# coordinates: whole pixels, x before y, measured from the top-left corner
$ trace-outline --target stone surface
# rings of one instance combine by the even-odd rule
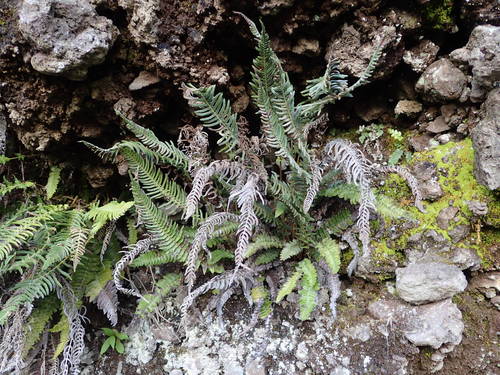
[[[436,219],[438,226],[442,229],[448,229],[451,220],[455,218],[455,217],[459,211],[458,207],[453,206],[449,206],[442,209],[439,213]]]
[[[403,61],[411,67],[414,72],[421,73],[434,61],[439,50],[439,47],[431,41],[427,40],[422,40],[418,45],[409,50],[405,51],[403,57]]]
[[[60,75],[73,80],[81,80],[85,78],[89,67],[99,64],[103,62],[118,33],[111,20],[98,15],[93,6],[86,0],[23,0],[19,13],[19,30],[34,48],[30,60],[33,68],[42,73],[52,75]]]
[[[422,110],[422,104],[416,101],[410,100],[400,100],[397,104],[394,110],[394,112],[396,116],[404,116],[410,118],[414,118],[418,116],[418,115]]]
[[[450,60],[443,58],[433,63],[426,69],[417,82],[415,87],[417,92],[420,93],[423,99],[430,102],[445,102],[453,100],[458,100],[461,96],[466,84],[466,78],[463,72],[452,64]]]
[[[128,26],[128,30],[134,40],[138,44],[155,44],[158,40],[158,36],[161,19],[159,16],[160,12],[160,0],[118,0],[118,3],[122,8],[126,9],[130,19]]]
[[[396,290],[400,298],[412,304],[422,304],[445,299],[465,290],[467,283],[465,276],[459,268],[455,266],[442,263],[432,262],[427,263],[415,263],[411,264],[406,267],[396,269]]]
[[[437,133],[441,133],[450,130],[450,128],[446,122],[444,116],[438,116],[437,118],[430,122],[426,128],[426,131],[437,134]]]
[[[455,304],[448,300],[417,307],[415,316],[409,323],[405,330],[405,336],[409,341],[418,346],[428,346],[437,349],[444,345],[451,346],[456,346],[461,342],[464,329],[464,324],[462,320],[462,314]]]
[[[500,79],[500,27],[491,25],[481,25],[474,28],[465,47],[455,50],[450,53],[450,59],[460,64],[466,64],[471,67],[472,76],[470,97],[471,101],[478,102],[482,101],[490,90],[493,89]]]
[[[418,152],[424,151],[430,148],[431,146],[430,142],[432,139],[431,135],[425,134],[415,136],[411,137],[409,142],[412,149]]]
[[[489,94],[487,99],[481,107],[482,119],[476,127],[471,132],[475,154],[474,169],[475,176],[478,181],[492,190],[500,188],[500,89],[495,89]]]
[[[141,71],[137,77],[130,83],[129,88],[130,91],[134,91],[139,90],[143,88],[157,83],[160,82],[160,78],[157,76],[153,74],[146,71]]]
[[[438,181],[436,170],[436,164],[429,162],[419,162],[414,165],[412,169],[415,177],[416,177],[419,183],[422,196],[423,200],[435,200],[439,198],[444,194],[442,189]]]
[[[458,225],[448,231],[448,233],[450,237],[454,243],[461,241],[467,237],[470,232],[470,225],[462,224],[463,225]]]
[[[296,45],[292,48],[292,52],[297,53],[295,54],[304,55],[315,56],[319,54],[320,50],[320,45],[318,40],[301,38],[302,39],[299,39]]]

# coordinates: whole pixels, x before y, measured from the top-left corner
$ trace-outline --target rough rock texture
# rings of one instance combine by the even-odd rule
[[[424,199],[431,200],[435,200],[443,195],[443,191],[438,181],[436,170],[436,165],[432,163],[428,162],[421,162],[416,164],[415,164],[412,170],[420,185],[419,184],[423,200]]]
[[[465,47],[455,50],[450,53],[450,59],[458,64],[463,64],[468,65],[471,69],[472,76],[470,96],[470,100],[474,102],[481,102],[486,96],[489,91],[494,88],[500,79],[500,27],[489,25],[483,25],[475,27]]]
[[[42,73],[52,75],[61,75],[73,80],[81,80],[85,78],[89,67],[102,63],[105,58],[117,35],[118,31],[112,24],[111,20],[98,15],[92,5],[86,0],[23,0],[19,14],[19,28],[22,34],[34,47],[33,54],[30,59],[33,68]]]
[[[415,118],[422,110],[422,104],[418,102],[411,100],[400,100],[397,104],[394,110],[395,115],[398,116],[405,116],[409,118]]]
[[[433,63],[426,69],[417,82],[415,87],[417,92],[419,92],[425,100],[432,102],[445,102],[459,99],[461,96],[467,82],[466,77],[463,72],[452,64],[450,60],[443,58]]]
[[[404,300],[413,304],[421,304],[445,299],[451,297],[457,293],[462,292],[467,286],[467,282],[464,275],[458,267],[442,263],[432,262],[428,263],[414,263],[402,268],[396,269],[396,290],[399,296]]]
[[[478,181],[492,190],[500,188],[500,89],[495,89],[489,94],[487,99],[481,108],[483,116],[481,121],[471,132],[475,154],[475,175]]]
[[[462,320],[462,314],[455,304],[448,300],[417,307],[415,317],[405,329],[405,336],[409,341],[418,346],[428,346],[437,349],[444,345],[456,346],[461,342],[464,329],[464,324]]]
[[[431,41],[427,40],[422,40],[418,45],[411,49],[406,51],[403,56],[403,61],[411,67],[414,72],[421,73],[434,61],[439,50],[439,47]]]

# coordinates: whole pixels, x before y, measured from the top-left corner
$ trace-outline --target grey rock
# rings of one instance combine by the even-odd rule
[[[420,135],[411,137],[409,142],[411,146],[415,151],[420,152],[424,151],[430,148],[431,146],[430,142],[433,138],[429,135],[427,134],[424,134]]]
[[[126,327],[125,332],[131,338],[125,344],[125,359],[127,363],[137,366],[138,365],[143,365],[151,361],[156,350],[156,340],[149,324],[147,320],[135,316],[131,323]]]
[[[245,375],[266,375],[267,373],[266,368],[259,360],[255,359],[247,364],[245,371]]]
[[[130,83],[129,88],[130,91],[134,91],[142,89],[142,88],[150,86],[159,82],[160,82],[160,78],[157,76],[153,74],[146,71],[141,71],[137,77]]]
[[[23,35],[33,47],[32,55],[30,60],[33,68],[41,73],[51,75],[60,75],[72,80],[81,80],[85,78],[89,67],[99,64],[103,62],[118,33],[111,20],[98,15],[93,6],[86,0],[23,0],[19,12],[19,29]]]
[[[297,345],[297,349],[296,350],[295,355],[297,358],[298,359],[304,361],[307,359],[308,359],[308,355],[309,351],[307,345],[304,343],[306,342],[302,342]]]
[[[418,45],[409,50],[405,51],[403,57],[403,61],[411,67],[414,72],[421,73],[434,61],[439,50],[439,46],[428,40],[422,40]]]
[[[441,144],[445,144],[451,141],[451,135],[448,133],[445,134],[442,134],[436,137],[436,140]]]
[[[450,59],[459,64],[465,64],[471,66],[472,76],[470,98],[472,102],[480,102],[485,98],[487,93],[491,90],[500,79],[500,27],[489,25],[482,25],[474,28],[465,47],[456,50],[450,53]]]
[[[481,216],[487,215],[488,211],[488,207],[486,203],[478,201],[466,201],[468,207],[474,215]]]
[[[176,369],[172,370],[174,371],[170,371],[169,375],[183,375],[183,374],[182,370]]]
[[[436,219],[438,226],[442,229],[447,229],[449,225],[451,220],[455,218],[455,217],[459,211],[458,207],[450,206],[442,209],[439,213]]]
[[[412,169],[415,177],[416,177],[419,183],[422,196],[423,200],[435,200],[439,198],[444,194],[442,189],[438,181],[436,170],[436,164],[429,162],[419,162],[414,165]]]
[[[452,64],[450,60],[443,58],[433,63],[426,69],[417,82],[415,87],[417,92],[419,92],[426,101],[433,102],[444,102],[459,99],[466,85],[466,78],[463,72]]]
[[[367,324],[362,323],[350,328],[347,332],[348,335],[352,338],[359,341],[364,342],[368,341],[371,338],[372,334],[370,326]]]
[[[444,116],[438,116],[436,119],[429,123],[427,127],[426,126],[426,131],[433,133],[441,133],[449,130],[450,129],[449,125],[445,122]]]
[[[454,243],[461,241],[467,237],[470,232],[470,226],[468,225],[462,224],[456,226],[447,232]]]
[[[492,190],[500,188],[500,89],[495,89],[489,93],[487,100],[481,105],[482,119],[476,127],[471,132],[473,147],[475,152],[474,171],[475,176],[478,181]]]
[[[418,115],[422,110],[422,104],[416,101],[410,100],[400,100],[397,104],[394,110],[395,115],[398,116],[404,116],[408,118],[414,118],[418,116]]]
[[[408,305],[399,300],[392,299],[390,300],[384,299],[380,299],[369,304],[368,309],[369,314],[376,319],[382,320],[386,321],[394,318],[398,316],[400,317],[404,317],[409,307]]]
[[[451,253],[448,255],[447,260],[461,269],[461,270],[470,269],[473,271],[477,271],[480,267],[481,263],[481,259],[478,255],[476,251],[472,249],[459,247],[453,247]]]
[[[158,40],[158,34],[161,23],[161,17],[159,17],[160,7],[160,0],[118,0],[118,4],[124,9],[126,9],[130,19],[128,26],[128,29],[134,41],[138,44],[155,44]]]
[[[406,328],[404,334],[409,341],[418,346],[428,346],[437,349],[444,345],[455,346],[461,342],[464,329],[464,324],[462,320],[462,314],[455,304],[448,300],[434,303],[418,307],[415,315]]]
[[[320,46],[319,41],[314,39],[310,39],[300,38],[297,43],[292,49],[292,52],[301,55],[315,56],[319,54],[320,50]]]
[[[459,268],[453,265],[435,262],[428,263],[415,263],[411,264],[406,267],[396,269],[396,290],[400,298],[410,303],[417,305],[445,299],[465,290],[467,283],[465,276]]]

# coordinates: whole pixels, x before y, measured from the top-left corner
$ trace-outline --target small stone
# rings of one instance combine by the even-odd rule
[[[459,247],[453,247],[452,251],[447,260],[458,267],[462,270],[469,269],[475,271],[479,269],[481,264],[481,260],[476,251],[472,249]]]
[[[142,89],[142,88],[150,86],[159,82],[160,82],[160,78],[157,76],[153,74],[146,71],[141,71],[137,77],[130,83],[129,88],[130,91],[134,91]]]
[[[458,242],[466,238],[470,232],[470,227],[469,225],[461,224],[463,225],[458,225],[447,232],[454,243]]]
[[[178,369],[175,369],[168,374],[170,375],[183,375],[183,372],[182,371]]]
[[[97,166],[89,166],[82,167],[82,169],[86,176],[87,180],[93,189],[104,187],[109,179],[114,174],[113,169],[105,167]]]
[[[416,118],[418,115],[422,110],[422,104],[416,101],[410,100],[400,100],[397,104],[394,110],[396,117],[400,116],[404,116],[408,118]]]
[[[431,41],[427,40],[422,40],[418,45],[409,50],[405,51],[403,57],[403,61],[411,67],[414,72],[421,73],[425,70],[425,68],[434,61],[439,50],[439,47]]]
[[[318,40],[301,38],[293,48],[292,51],[293,52],[300,55],[305,55],[314,56],[319,54],[320,50],[320,45]]]
[[[267,375],[267,372],[265,366],[257,359],[255,359],[247,364],[245,371],[245,375]]]
[[[488,207],[486,203],[478,201],[466,201],[468,207],[474,215],[481,216],[487,215],[488,213]]]
[[[438,225],[441,229],[447,229],[451,220],[456,216],[459,211],[458,207],[450,206],[442,209],[439,213],[436,219],[436,221]]]
[[[433,133],[441,133],[449,130],[450,128],[444,119],[444,116],[438,116],[436,119],[429,123],[427,127],[426,126],[426,131]]]
[[[451,297],[457,293],[462,292],[467,286],[467,282],[465,276],[459,268],[453,265],[435,262],[427,263],[415,263],[411,264],[406,267],[396,269],[396,289],[399,297],[408,302],[416,305],[445,299]]]
[[[440,144],[444,144],[448,143],[451,139],[451,135],[448,133],[444,134],[442,134],[436,137],[436,138]]]
[[[404,332],[406,338],[415,345],[420,346],[429,346],[435,349],[439,349],[443,345],[447,345],[456,346],[461,342],[464,329],[464,324],[462,320],[462,314],[455,304],[448,300],[434,303],[423,306],[417,307],[414,317],[409,323]]]
[[[427,150],[431,147],[430,142],[432,138],[430,135],[426,134],[422,134],[422,135],[415,136],[410,138],[410,144],[413,149],[417,152],[421,152]]]
[[[444,102],[459,99],[466,84],[466,78],[463,72],[457,68],[447,59],[443,58],[433,63],[426,69],[417,82],[415,87],[417,92],[419,92],[426,101],[433,102]]]
[[[414,165],[412,169],[414,175],[417,179],[419,183],[422,197],[425,200],[435,200],[441,197],[444,193],[438,181],[436,170],[436,166],[434,163],[426,162],[419,162]]]
[[[295,353],[295,355],[297,358],[298,359],[304,361],[308,359],[308,353],[309,351],[306,344],[303,342],[302,342],[298,344],[297,349]]]

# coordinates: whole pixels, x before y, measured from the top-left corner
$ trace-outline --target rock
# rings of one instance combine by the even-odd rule
[[[297,43],[292,49],[292,52],[301,55],[315,56],[319,54],[320,50],[320,46],[319,41],[314,39],[310,39],[300,38]]]
[[[2,112],[2,106],[0,106],[0,155],[4,155],[5,154],[6,146],[7,126],[6,118]]]
[[[370,327],[368,324],[361,323],[351,328],[347,331],[347,334],[352,338],[356,340],[358,340],[362,342],[366,342],[371,338],[372,334]]]
[[[442,263],[431,262],[429,263],[413,263],[403,268],[396,269],[396,290],[400,298],[410,303],[418,305],[425,303],[442,300],[450,297],[466,289],[467,283],[465,276],[459,268],[455,266]]]
[[[429,123],[427,127],[426,126],[426,131],[433,133],[441,133],[449,130],[450,128],[446,122],[444,118],[444,116],[438,116],[436,119]]]
[[[146,71],[141,71],[137,77],[130,83],[129,88],[130,91],[134,91],[139,90],[143,88],[157,83],[160,82],[160,78],[157,76],[153,74]]]
[[[451,135],[448,133],[444,134],[442,134],[436,137],[436,139],[440,144],[444,144],[448,143],[451,139]]]
[[[245,371],[245,375],[265,375],[267,374],[266,367],[257,359],[255,359],[247,364]]]
[[[136,316],[134,318],[126,328],[125,333],[131,338],[125,344],[125,353],[124,353],[126,362],[135,366],[142,365],[150,362],[156,349],[156,340],[147,319],[142,319]]]
[[[54,0],[23,0],[19,13],[19,28],[22,34],[33,47],[32,56],[30,60],[33,68],[41,73],[51,75],[60,75],[72,80],[83,80],[86,76],[89,67],[99,64],[103,62],[118,33],[111,20],[98,15],[94,7],[86,0],[68,0],[64,1]]]
[[[128,25],[128,29],[134,41],[138,44],[155,44],[158,40],[158,34],[161,23],[161,17],[159,17],[160,7],[160,0],[118,0],[118,3],[122,8],[126,9],[130,17],[130,21]]]
[[[461,342],[464,329],[464,324],[462,320],[462,314],[455,304],[448,300],[417,307],[415,316],[409,323],[405,330],[404,335],[409,341],[418,346],[429,346],[437,350],[444,345],[451,346],[456,346]]]
[[[423,200],[435,200],[439,198],[444,194],[442,189],[438,181],[436,170],[436,165],[433,163],[424,161],[415,164],[412,169],[414,175],[417,179],[419,183],[422,196]]]
[[[466,201],[468,207],[474,215],[481,216],[487,215],[488,213],[488,206],[486,203],[478,201]]]
[[[447,104],[440,106],[440,111],[446,123],[449,127],[454,127],[458,126],[463,123],[464,118],[467,114],[465,109],[456,105],[452,103],[451,104]]]
[[[400,100],[397,104],[394,110],[396,117],[400,116],[404,116],[408,118],[416,118],[418,115],[422,110],[422,104],[416,101],[410,100]]]
[[[302,342],[298,344],[297,347],[295,354],[296,358],[300,360],[304,361],[308,359],[308,355],[309,351],[307,346],[305,342]]]
[[[394,318],[398,316],[403,317],[408,313],[409,307],[408,305],[399,300],[391,299],[381,299],[376,301],[369,304],[368,309],[369,314],[376,319],[381,320],[387,321]]]
[[[474,168],[474,173],[478,182],[486,186],[491,190],[499,189],[500,185],[500,89],[495,89],[489,94],[487,99],[481,107],[482,115],[482,119],[475,128],[472,129],[471,134],[475,153]]]
[[[474,28],[465,47],[455,50],[450,53],[450,59],[458,63],[469,65],[472,69],[472,76],[470,97],[471,101],[476,102],[482,101],[490,90],[494,88],[496,83],[500,80],[500,27],[489,25],[482,25]]]
[[[414,72],[421,73],[434,61],[439,50],[439,47],[431,41],[427,40],[422,40],[418,45],[406,51],[403,56],[403,61],[411,67]]]
[[[476,251],[472,249],[459,247],[453,247],[450,254],[445,258],[447,260],[458,267],[462,270],[469,269],[473,271],[479,270],[481,263],[481,259],[478,255]]]
[[[420,135],[411,137],[409,142],[411,147],[417,152],[421,152],[426,150],[430,148],[431,146],[430,142],[433,138],[429,135],[427,134],[424,134]]]
[[[88,181],[92,188],[99,188],[104,187],[107,183],[109,178],[114,174],[113,169],[105,167],[99,166],[89,166],[82,167],[82,169],[85,174]]]
[[[444,102],[454,100],[458,100],[461,96],[466,84],[466,78],[462,71],[454,66],[450,60],[443,58],[433,63],[426,69],[417,82],[415,87],[417,92],[421,94],[424,100],[431,102]]]
[[[401,39],[394,25],[383,25],[381,21],[379,26],[375,24],[369,35],[362,35],[360,31],[353,26],[346,23],[342,27],[341,31],[332,38],[327,48],[327,52],[325,58],[328,62],[331,58],[336,58],[339,62],[340,71],[351,76],[360,77],[365,70],[371,57],[377,46],[381,45],[382,50],[391,52],[395,49],[402,47],[400,44]],[[399,59],[393,59],[384,63],[384,57],[393,54],[388,52],[384,56],[380,61],[374,74],[374,78],[380,78],[386,76],[391,73],[399,62]]]
[[[441,229],[447,229],[451,220],[456,216],[459,211],[458,207],[450,206],[442,209],[439,213],[436,219],[436,221],[438,225]]]
[[[470,227],[469,225],[461,224],[463,225],[458,225],[447,232],[454,243],[461,241],[467,237],[470,232]]]
[[[184,375],[182,371],[183,370],[175,369],[172,371],[170,371],[169,375]]]

